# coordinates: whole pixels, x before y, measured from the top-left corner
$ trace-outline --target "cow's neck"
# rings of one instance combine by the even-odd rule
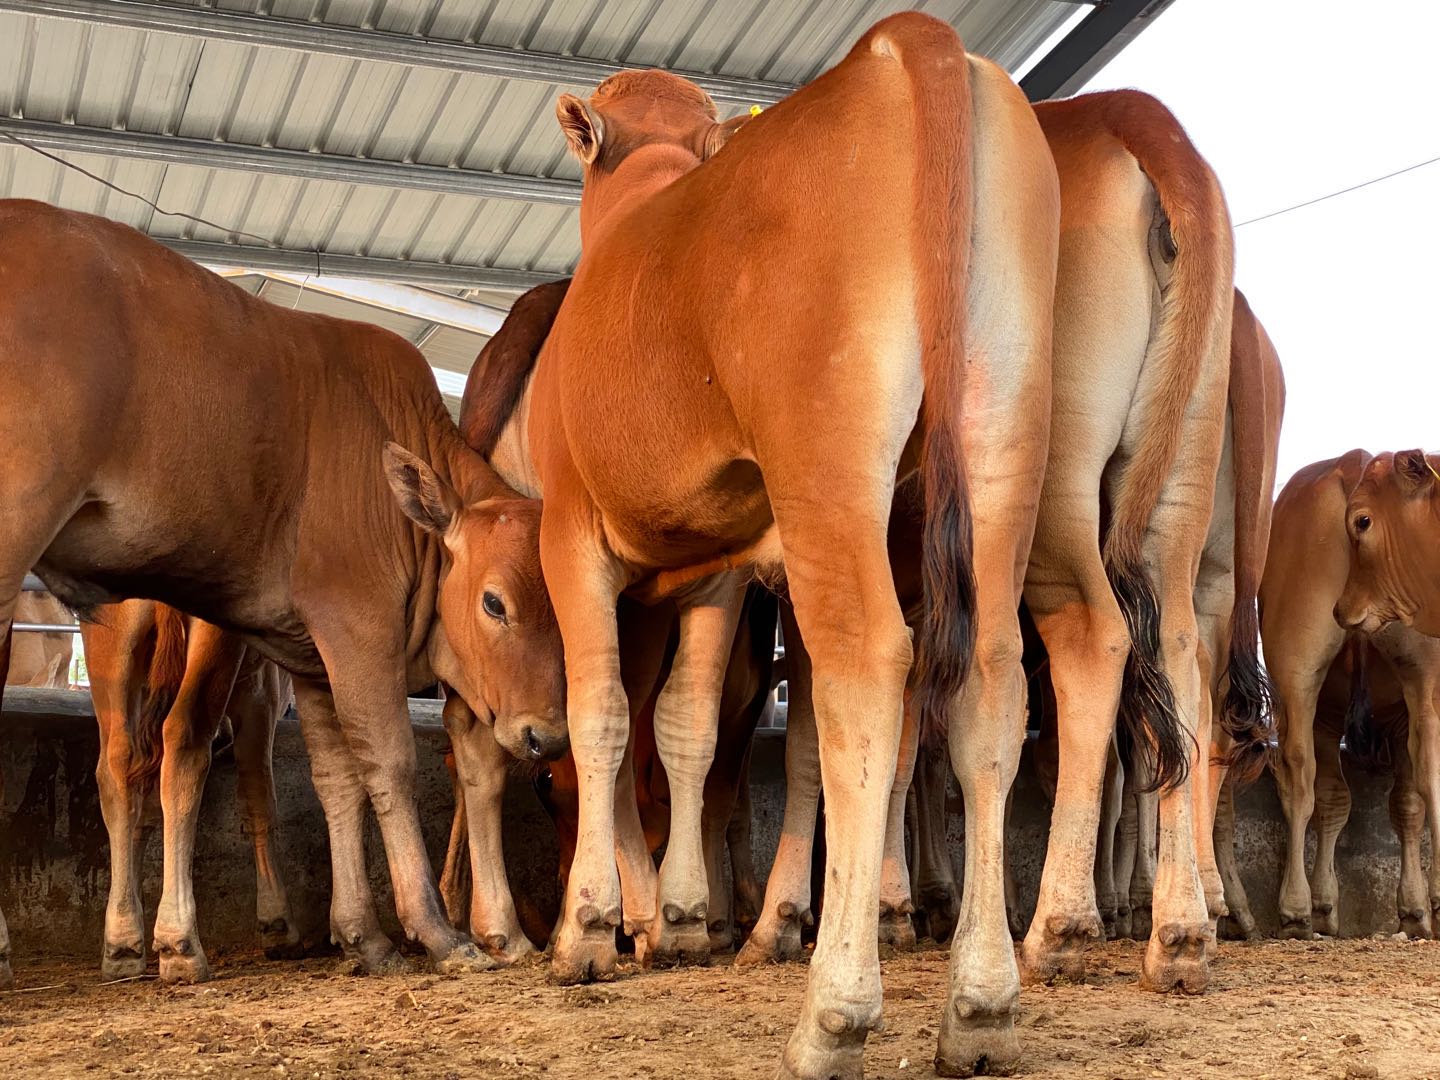
[[[587,174],[581,205],[581,228],[582,256],[616,223],[656,194],[696,167],[700,163],[693,153],[673,145],[655,144],[634,150],[611,170]]]

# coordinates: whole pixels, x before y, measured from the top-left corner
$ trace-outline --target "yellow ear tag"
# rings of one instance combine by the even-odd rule
[[[749,115],[752,117],[758,116],[763,110],[761,106],[757,105],[752,105],[749,110]]]

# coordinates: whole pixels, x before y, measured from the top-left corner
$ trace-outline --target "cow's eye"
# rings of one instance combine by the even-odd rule
[[[1361,534],[1369,530],[1373,521],[1370,516],[1365,514],[1361,514],[1356,516],[1353,523],[1354,530],[1357,534]]]
[[[503,621],[506,615],[506,610],[503,602],[500,597],[492,592],[486,591],[483,596],[482,605],[485,613],[495,619]]]

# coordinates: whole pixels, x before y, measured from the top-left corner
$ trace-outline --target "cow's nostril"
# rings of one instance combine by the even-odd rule
[[[544,755],[542,743],[535,733],[533,728],[527,727],[524,732],[524,738],[527,755],[533,760],[541,760]]]

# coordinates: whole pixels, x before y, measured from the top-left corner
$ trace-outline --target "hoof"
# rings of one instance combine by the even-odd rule
[[[518,932],[512,935],[497,933],[484,936],[475,942],[501,967],[510,967],[536,958],[539,954],[523,932]]]
[[[159,978],[162,983],[202,983],[210,980],[211,972],[203,950],[187,939],[182,939],[175,944],[186,949],[162,945],[157,942],[156,949],[159,959]]]
[[[1150,940],[1143,960],[1140,984],[1145,989],[1165,994],[1176,989],[1192,994],[1202,993],[1208,985],[1209,972],[1206,953],[1210,935],[1208,924],[1193,926],[1175,923],[1159,926]]]
[[[662,917],[651,924],[650,948],[645,962],[652,967],[703,966],[710,962],[710,933],[706,921],[706,904],[700,903],[687,912],[675,903],[665,903],[662,908]]]
[[[1131,910],[1127,907],[1119,907],[1116,912],[1114,935],[1116,940],[1133,938],[1133,919]]]
[[[1117,931],[1118,919],[1118,913],[1115,908],[1101,909],[1100,915],[1102,931],[1104,940],[1114,940],[1119,936]]]
[[[394,975],[408,973],[412,966],[398,951],[388,937],[377,930],[368,935],[356,930],[347,935],[336,932],[332,929],[332,942],[341,946],[344,957],[340,966],[341,971],[356,975]]]
[[[1217,935],[1221,940],[1238,941],[1255,941],[1260,940],[1261,936],[1256,928],[1253,917],[1247,912],[1243,912],[1237,915],[1233,913],[1219,918],[1217,926]]]
[[[441,975],[462,974],[476,974],[497,969],[500,963],[482,950],[472,942],[467,940],[456,946],[445,955],[433,960],[433,966],[436,973]]]
[[[1152,936],[1152,910],[1148,903],[1142,906],[1138,905],[1132,905],[1131,913],[1130,938],[1137,941],[1146,941]]]
[[[619,908],[603,913],[590,904],[580,907],[576,921],[566,920],[555,945],[551,969],[551,979],[562,986],[613,978],[618,960],[614,933],[622,920]]]
[[[884,945],[888,945],[898,950],[911,951],[916,947],[917,937],[911,917],[913,906],[907,899],[898,906],[881,902],[878,931],[878,943]]]
[[[101,972],[103,981],[112,981],[145,975],[147,964],[142,943],[137,943],[113,945],[107,943],[102,951]]]
[[[1015,1022],[1018,1006],[1018,995],[1012,995],[1008,1004],[983,1005],[957,997],[947,1004],[942,1019],[934,1065],[937,1075],[945,1077],[968,1077],[980,1075],[1011,1075],[1020,1063],[1020,1047]]]
[[[1420,909],[1413,909],[1399,912],[1399,930],[1411,938],[1430,939],[1434,937],[1430,912]]]
[[[284,915],[270,920],[258,920],[257,925],[258,940],[268,960],[290,960],[304,958],[305,952],[298,930]]]
[[[953,939],[958,921],[959,905],[957,894],[952,884],[922,887],[919,892],[919,907],[924,912],[930,937],[938,943],[948,943]]]
[[[868,1031],[880,1025],[878,1005],[872,1008],[852,1006],[846,1009],[833,1008],[822,1010],[813,1018],[808,1007],[787,1043],[777,1075],[780,1080],[863,1080],[863,1048]]]
[[[791,902],[783,902],[778,906],[776,918],[768,921],[762,918],[736,958],[737,968],[771,962],[778,963],[798,961],[805,956],[802,938],[802,926],[814,925],[814,918],[809,910],[800,911]]]
[[[1307,941],[1312,940],[1312,929],[1310,917],[1288,917],[1282,914],[1282,919],[1278,934],[1279,938],[1283,940],[1300,940]]]
[[[1022,982],[1029,984],[1048,983],[1059,977],[1078,983],[1083,982],[1085,975],[1084,949],[1087,943],[1101,938],[1102,928],[1098,915],[1092,914],[1078,919],[1060,915],[1050,916],[1043,926],[1033,925],[1022,946],[1020,959]]]
[[[1318,905],[1312,910],[1311,923],[1313,931],[1324,935],[1334,937],[1339,935],[1339,921],[1338,914],[1333,904]]]
[[[717,919],[711,921],[707,928],[709,951],[711,955],[721,954],[730,951],[734,948],[736,937],[735,932],[728,919]]]

